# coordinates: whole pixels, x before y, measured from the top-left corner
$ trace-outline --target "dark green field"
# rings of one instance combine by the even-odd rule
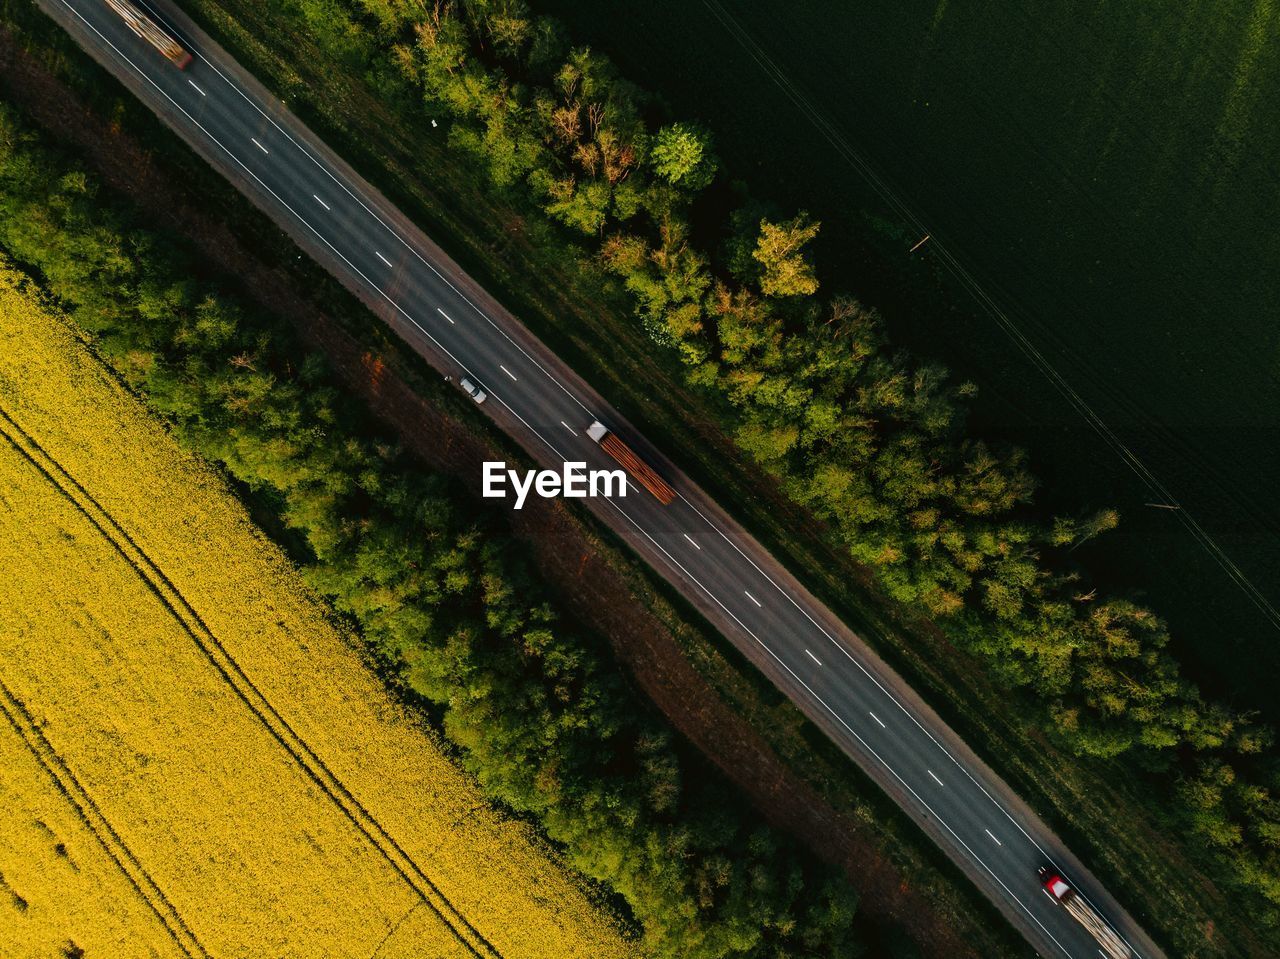
[[[1037,347],[1276,605],[1280,604],[1280,263],[1280,3],[1145,1],[1055,5],[812,0],[786,5],[725,0],[724,7],[800,91],[885,178],[1032,339]],[[1143,505],[1161,498],[1132,473],[988,316],[958,294],[925,295],[905,250],[917,238],[904,232],[900,247],[869,229],[867,213],[900,222],[701,0],[649,0],[644,4],[535,0],[535,8],[564,19],[573,35],[610,54],[629,77],[666,95],[675,114],[703,118],[715,129],[727,170],[785,208],[805,207],[824,223],[818,266],[828,288],[845,288],[884,308],[897,341],[943,361],[981,385],[978,431],[1029,447],[1044,488],[1039,499],[1064,511],[1107,503],[1121,507],[1123,525],[1085,558],[1112,586],[1138,590],[1170,621],[1190,673],[1216,693],[1280,718],[1272,691],[1280,660],[1280,633],[1168,511]]]

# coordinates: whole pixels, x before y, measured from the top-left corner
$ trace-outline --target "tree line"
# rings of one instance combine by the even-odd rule
[[[304,577],[355,624],[404,689],[427,700],[487,795],[535,820],[577,868],[625,899],[650,955],[675,959],[743,956],[773,959],[862,955],[875,934],[856,913],[858,894],[843,875],[770,826],[683,740],[629,683],[606,641],[559,615],[523,550],[454,483],[415,464],[363,411],[343,397],[323,358],[306,352],[286,325],[247,306],[201,276],[198,262],[181,238],[149,229],[65,155],[47,145],[11,104],[0,103],[0,252],[27,271],[74,321],[93,335],[94,348],[169,421],[183,445],[221,465],[300,538]]]
[[[1168,787],[1171,808],[1228,869],[1233,880],[1261,895],[1267,923],[1280,924],[1280,784],[1270,729],[1200,693],[1168,651],[1168,629],[1153,611],[1121,597],[1099,595],[1068,555],[1073,548],[1117,525],[1115,510],[1041,521],[1030,507],[1036,483],[1021,451],[994,448],[966,431],[964,404],[976,387],[951,381],[943,368],[892,348],[879,316],[844,293],[823,298],[807,246],[822,228],[807,212],[783,216],[745,193],[722,224],[695,220],[698,201],[720,176],[712,131],[696,123],[666,120],[651,97],[620,76],[606,57],[571,42],[557,22],[533,14],[524,0],[443,0],[429,9],[383,0],[351,0],[391,64],[420,89],[432,112],[449,116],[449,143],[481,166],[496,187],[537,206],[630,291],[637,321],[659,349],[674,350],[691,385],[728,400],[735,412],[727,426],[740,449],[776,478],[787,495],[823,520],[847,555],[871,570],[887,597],[925,613],[962,647],[983,657],[1000,683],[1030,691],[1045,733],[1081,756],[1126,760],[1132,770]],[[718,243],[695,243],[696,236],[720,236]]]

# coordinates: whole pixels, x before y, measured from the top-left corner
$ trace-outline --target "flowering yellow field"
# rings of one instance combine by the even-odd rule
[[[529,830],[496,814],[424,731],[399,711],[277,550],[257,531],[215,474],[179,449],[137,401],[121,389],[64,322],[35,307],[0,273],[0,675],[0,956],[180,956],[606,959],[631,952],[613,923]]]

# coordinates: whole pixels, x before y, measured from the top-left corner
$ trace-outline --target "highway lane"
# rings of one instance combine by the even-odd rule
[[[558,468],[563,461],[585,461],[591,469],[616,466],[585,433],[595,417],[614,429],[671,480],[679,495],[667,508],[635,486],[622,500],[588,500],[585,504],[689,599],[920,824],[1044,956],[1092,957],[1099,953],[1091,937],[1039,888],[1036,869],[1050,863],[1091,899],[1143,959],[1162,956],[1143,931],[1046,827],[899,678],[738,525],[453,262],[167,1],[144,3],[196,56],[187,71],[177,70],[134,34],[102,0],[38,0],[85,48],[442,372],[456,379],[467,375],[490,394],[482,408],[541,465]]]

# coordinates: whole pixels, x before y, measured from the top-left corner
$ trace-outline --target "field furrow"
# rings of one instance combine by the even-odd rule
[[[14,812],[0,837],[0,955],[182,956],[572,959],[629,955],[616,921],[530,829],[498,814],[444,754],[435,738],[393,700],[278,550],[264,539],[215,473],[182,452],[64,322],[32,304],[9,274],[0,274],[0,566],[7,586],[0,594],[0,796]]]
[[[502,956],[482,934],[445,898],[424,871],[338,779],[257,688],[166,575],[80,483],[56,462],[4,409],[0,407],[0,435],[66,498],[133,570],[205,656],[246,707],[317,786],[385,858],[395,872],[422,898],[424,904],[450,929],[464,948],[478,959]]]
[[[210,957],[207,952],[165,895],[104,816],[71,770],[44,737],[30,713],[0,680],[0,712],[60,793],[74,809],[84,826],[98,842],[107,856],[164,926],[183,955],[190,957]]]

